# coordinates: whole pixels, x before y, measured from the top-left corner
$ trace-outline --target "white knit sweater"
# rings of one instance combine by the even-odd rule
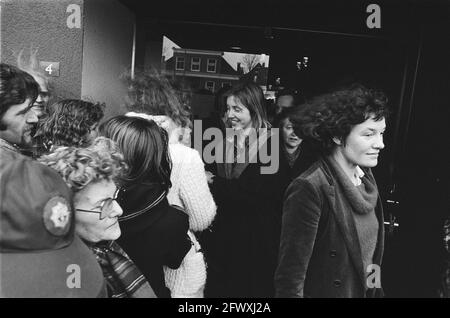
[[[185,129],[180,129],[168,116],[154,116],[142,113],[129,112],[125,116],[134,117],[139,117],[154,121],[168,132],[169,136],[169,150],[172,162],[171,182],[172,186],[169,191],[167,198],[170,204],[177,205],[184,208],[185,212],[189,215],[189,222],[190,228],[188,234],[193,244],[192,247],[183,260],[179,268],[174,270],[165,266],[164,269],[166,286],[170,289],[172,298],[202,298],[206,280],[206,264],[204,260],[203,253],[199,252],[200,246],[193,232],[203,231],[210,226],[216,214],[216,206],[208,186],[204,165],[199,153],[194,149],[180,143],[180,132],[185,133]]]
[[[204,165],[197,150],[188,147],[178,143],[170,143],[169,150],[172,161],[171,181],[172,185],[167,196],[169,203],[181,206],[189,216],[190,229],[194,232],[202,231],[206,229],[211,225],[216,213],[216,206],[208,186]]]
[[[200,251],[200,245],[192,232],[203,231],[210,226],[216,214],[216,206],[208,186],[203,162],[200,157],[199,153],[194,149],[178,143],[170,143],[169,148],[173,166],[172,168],[171,179],[172,185],[167,196],[169,203],[183,207],[185,211],[189,216],[190,230],[188,234],[193,242],[193,246],[186,256],[178,269],[174,270],[166,267],[164,268],[166,285],[171,291],[172,298],[181,297],[185,298],[194,297],[203,297],[203,291],[206,281],[206,266],[203,255]]]

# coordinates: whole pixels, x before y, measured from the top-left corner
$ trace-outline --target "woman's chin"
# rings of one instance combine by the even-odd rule
[[[120,227],[118,223],[115,224],[115,225],[107,230],[104,236],[104,240],[117,240],[121,235],[121,231]]]

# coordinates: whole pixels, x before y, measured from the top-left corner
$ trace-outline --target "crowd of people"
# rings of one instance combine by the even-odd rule
[[[106,105],[75,99],[61,99],[49,103],[49,83],[43,74],[19,63],[18,67],[2,63],[0,73],[0,152],[1,196],[0,251],[2,260],[0,290],[1,297],[144,297],[148,298],[259,297],[375,297],[384,295],[380,284],[367,284],[368,269],[382,264],[384,240],[382,204],[371,168],[376,166],[381,152],[388,113],[386,96],[381,92],[356,84],[301,102],[288,92],[280,93],[270,121],[262,89],[253,82],[243,82],[220,92],[215,125],[225,135],[214,148],[224,156],[213,164],[205,164],[201,154],[191,146],[192,115],[189,107],[168,79],[154,72],[138,74],[127,79],[126,114],[103,119]],[[271,162],[267,162],[260,151],[271,148]],[[262,171],[277,160],[277,169],[269,174]]]

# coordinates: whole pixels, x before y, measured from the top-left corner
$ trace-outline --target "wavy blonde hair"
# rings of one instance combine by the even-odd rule
[[[104,137],[97,137],[90,147],[85,148],[67,147],[56,147],[53,152],[40,158],[40,162],[52,168],[58,172],[69,187],[75,192],[79,191],[91,183],[106,180],[116,180],[122,176],[127,170],[127,166],[122,155],[114,141]]]

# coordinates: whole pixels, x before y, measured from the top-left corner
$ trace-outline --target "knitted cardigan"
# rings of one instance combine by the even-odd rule
[[[168,132],[169,138],[169,150],[172,162],[171,181],[172,185],[167,196],[169,204],[182,207],[189,217],[189,229],[188,234],[192,242],[192,247],[183,260],[179,268],[175,269],[164,267],[166,287],[170,289],[172,298],[203,298],[203,292],[206,282],[206,265],[200,245],[193,232],[203,231],[210,226],[216,214],[216,206],[208,185],[203,162],[197,151],[180,143],[180,131],[184,135],[185,131],[176,125],[170,117],[162,115],[157,116],[141,113],[129,112],[125,116],[138,117],[154,121]]]
[[[204,289],[206,282],[206,265],[200,245],[193,233],[207,229],[211,224],[216,214],[216,205],[209,189],[206,176],[203,162],[200,157],[199,153],[195,150],[179,143],[169,143],[169,150],[173,164],[171,176],[172,185],[167,196],[169,203],[183,207],[185,211],[189,216],[189,223],[190,229],[188,233],[193,244],[192,248],[185,257],[182,263],[178,269],[164,268],[166,285],[171,291],[171,298],[202,298]]]

